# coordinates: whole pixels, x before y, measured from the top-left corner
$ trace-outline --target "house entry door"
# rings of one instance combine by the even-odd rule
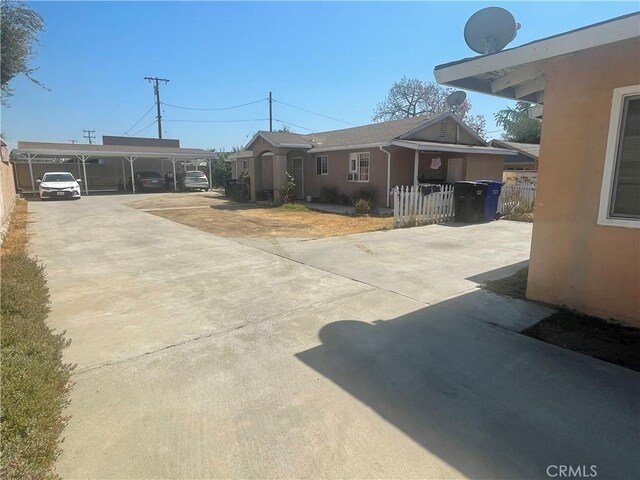
[[[304,198],[303,173],[303,157],[293,157],[287,159],[287,173],[293,176],[296,186],[296,198],[300,199]]]
[[[449,158],[447,161],[447,183],[454,183],[463,180],[463,158]]]

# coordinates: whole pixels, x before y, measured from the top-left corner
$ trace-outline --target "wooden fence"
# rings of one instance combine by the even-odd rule
[[[408,186],[394,187],[393,194],[394,218],[396,227],[405,227],[439,223],[453,220],[454,216],[454,206],[453,185],[443,185],[440,192],[429,193],[425,195],[420,187]]]
[[[500,197],[498,203],[498,212],[505,214],[505,210],[508,211],[518,207],[533,211],[536,193],[536,185],[530,184],[528,185],[504,185],[502,188]]]
[[[440,223],[455,220],[453,185],[443,185],[440,192],[427,193],[419,187],[409,186],[403,186],[392,188],[393,198],[394,219],[396,228]],[[510,186],[504,185],[498,200],[497,211],[503,214],[518,206],[533,212],[536,192],[536,185],[528,185]]]

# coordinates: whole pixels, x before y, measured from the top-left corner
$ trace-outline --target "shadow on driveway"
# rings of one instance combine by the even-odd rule
[[[639,478],[640,374],[531,339],[492,324],[512,323],[499,318],[514,301],[495,301],[495,309],[480,299],[484,292],[473,292],[391,320],[371,324],[359,321],[341,321],[328,324],[319,331],[321,345],[296,355],[299,360],[334,382],[425,448],[470,478],[546,478],[549,465],[596,466],[598,478]]]

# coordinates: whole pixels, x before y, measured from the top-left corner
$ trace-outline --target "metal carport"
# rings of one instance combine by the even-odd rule
[[[61,143],[29,142],[19,141],[17,149],[12,150],[10,158],[15,167],[24,163],[28,164],[31,193],[37,192],[33,168],[35,163],[67,167],[71,164],[78,164],[78,174],[83,180],[83,186],[86,196],[91,191],[87,175],[87,162],[113,160],[122,160],[122,179],[126,189],[126,181],[125,159],[129,164],[132,192],[135,193],[134,170],[134,161],[143,159],[152,164],[159,164],[163,170],[165,161],[172,162],[174,187],[177,191],[177,181],[176,162],[181,163],[186,171],[187,163],[194,163],[196,167],[204,162],[208,163],[209,175],[209,186],[212,187],[212,174],[211,160],[218,158],[218,154],[204,149],[150,146],[106,145],[69,144]],[[118,184],[119,168],[114,168],[116,184]],[[80,163],[83,168],[80,175]],[[18,179],[18,171],[15,178]]]

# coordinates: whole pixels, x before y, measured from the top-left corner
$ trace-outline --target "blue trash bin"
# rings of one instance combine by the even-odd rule
[[[487,185],[486,195],[484,201],[484,221],[493,221],[496,217],[498,207],[498,203],[503,183],[489,180],[477,180],[477,182]]]

